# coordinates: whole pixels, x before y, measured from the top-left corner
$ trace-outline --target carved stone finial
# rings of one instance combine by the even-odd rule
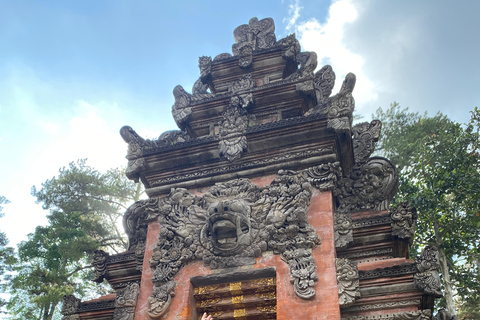
[[[432,246],[425,247],[420,256],[415,259],[416,265],[419,272],[414,275],[414,281],[417,286],[423,293],[437,297],[442,297],[443,295],[441,291],[441,281],[438,272],[439,266],[438,253],[436,248]]]
[[[323,164],[317,166],[311,167],[306,170],[307,177],[310,183],[321,191],[332,190],[336,185],[337,181],[341,178],[342,174],[340,164],[339,162],[331,162]]]
[[[345,307],[350,305],[354,303],[356,299],[360,297],[359,282],[359,275],[358,271],[357,264],[353,262],[348,259],[342,258],[337,258],[335,261],[337,277],[337,281],[339,294],[339,302],[341,307]]]
[[[95,250],[92,264],[94,268],[94,277],[93,281],[100,283],[103,281],[107,271],[107,268],[106,263],[109,256],[109,254],[102,250]]]
[[[351,128],[352,120],[352,116],[354,109],[355,105],[355,101],[352,94],[356,81],[356,76],[352,73],[348,73],[346,76],[341,88],[340,92],[336,95],[329,99],[328,105],[328,109],[327,114],[329,119],[328,126],[329,127],[340,130],[346,130]]]
[[[211,74],[211,68],[212,58],[208,56],[203,56],[199,57],[199,66],[201,78],[202,81],[205,82]]]
[[[243,68],[248,68],[252,62],[252,55],[255,50],[271,48],[276,44],[275,29],[275,25],[272,18],[265,18],[259,21],[256,17],[250,19],[248,24],[241,25],[234,30],[234,38],[236,42],[232,47],[232,51],[235,56],[239,55],[239,66]]]
[[[346,249],[353,241],[353,223],[351,218],[351,214],[347,213],[334,213],[335,247],[337,249]]]
[[[128,145],[127,155],[126,157],[128,161],[127,167],[125,173],[128,178],[137,182],[139,181],[139,173],[146,168],[145,158],[142,158],[143,154],[143,147],[145,143],[145,139],[139,136],[130,126],[125,126],[120,129],[120,134],[124,140]]]
[[[397,205],[390,210],[390,214],[392,222],[391,224],[392,228],[392,235],[401,239],[406,239],[411,243],[414,237],[416,228],[417,214],[416,209],[411,207],[408,202],[402,202]]]
[[[324,65],[320,70],[315,73],[314,77],[314,81],[316,96],[317,104],[320,108],[324,106],[327,102],[332,92],[335,82],[336,77],[331,66],[329,65]]]
[[[62,310],[61,311],[62,315],[66,316],[75,314],[77,311],[77,309],[81,300],[77,298],[73,295],[65,295],[63,298]]]
[[[172,107],[172,114],[175,121],[180,129],[184,129],[186,124],[192,116],[192,108],[190,107],[191,99],[191,95],[184,90],[182,86],[178,85],[173,89],[173,94],[175,99],[175,103]]]
[[[354,157],[356,164],[361,164],[365,163],[374,151],[376,143],[380,137],[380,133],[382,124],[379,120],[372,120],[370,123],[366,122],[360,123],[356,125],[352,128],[353,137]]]

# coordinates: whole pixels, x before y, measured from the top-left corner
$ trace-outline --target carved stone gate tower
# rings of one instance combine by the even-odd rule
[[[130,127],[122,127],[121,135],[128,144],[128,177],[144,185],[149,198],[133,204],[125,214],[124,225],[131,245],[127,252],[112,256],[100,250],[95,256],[96,281],[107,279],[117,293],[91,301],[81,301],[69,295],[64,300],[63,319],[198,319],[204,311],[220,319],[430,319],[434,298],[441,296],[436,254],[433,248],[428,248],[414,261],[408,259],[408,248],[414,236],[416,212],[405,203],[389,209],[389,202],[396,191],[398,181],[396,169],[387,159],[371,156],[380,133],[381,122],[377,121],[352,126],[354,74],[347,74],[339,93],[331,95],[336,76],[330,66],[324,66],[317,71],[317,58],[315,52],[302,52],[294,34],[277,41],[273,19],[252,19],[234,30],[233,54],[223,53],[213,57],[199,57],[200,76],[190,95],[180,85],[174,88],[173,116],[180,130],[164,132],[157,140],[144,140]]]

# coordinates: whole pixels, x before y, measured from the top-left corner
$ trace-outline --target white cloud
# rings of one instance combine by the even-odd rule
[[[295,29],[303,50],[308,51],[313,51],[317,53],[319,64],[318,69],[326,64],[330,64],[337,76],[334,92],[338,91],[347,73],[352,72],[356,74],[357,80],[354,95],[357,107],[368,101],[375,101],[378,97],[375,83],[367,77],[364,71],[364,59],[359,55],[352,52],[345,41],[344,35],[346,27],[357,19],[359,15],[359,10],[355,4],[349,0],[339,0],[332,3],[329,9],[329,14],[324,24],[313,18],[297,24]]]
[[[297,20],[300,16],[300,11],[304,7],[300,6],[299,0],[296,0],[295,3],[291,3],[289,6],[289,10],[288,11],[289,17],[283,19],[283,23],[287,23],[285,30],[290,31],[294,27]]]

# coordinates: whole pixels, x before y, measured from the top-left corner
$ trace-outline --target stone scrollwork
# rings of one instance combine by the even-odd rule
[[[396,168],[389,160],[379,157],[372,157],[364,164],[353,169],[349,177],[345,177],[339,180],[337,187],[334,191],[334,195],[337,197],[337,212],[349,212],[375,210],[386,210],[398,187],[398,174]]]
[[[63,298],[62,311],[61,309],[62,316],[63,314],[63,319],[75,319],[77,315],[76,315],[78,307],[81,301],[81,300],[77,298],[73,295],[65,295]]]
[[[109,256],[109,254],[102,250],[95,250],[92,265],[94,268],[94,277],[93,281],[99,283],[103,282],[105,276],[107,272],[107,268],[106,263]]]
[[[411,243],[414,237],[416,228],[417,214],[416,209],[411,207],[408,202],[401,202],[390,210],[391,221],[392,231],[392,235],[401,239],[406,239]]]
[[[246,179],[239,179],[214,185],[207,193],[200,197],[192,194],[185,189],[172,189],[168,196],[158,199],[150,218],[159,217],[161,226],[158,241],[149,264],[154,271],[152,280],[154,284],[153,293],[150,297],[150,316],[155,319],[160,318],[167,312],[176,286],[174,277],[184,265],[193,260],[201,260],[212,269],[231,267],[254,263],[255,257],[259,257],[263,251],[271,250],[276,254],[280,254],[290,267],[295,294],[304,299],[311,299],[315,294],[314,286],[317,280],[316,267],[311,252],[321,241],[307,220],[307,211],[311,195],[311,186],[304,174],[291,171],[280,171],[278,176],[270,185],[260,188]]]
[[[357,265],[356,263],[344,258],[338,258],[335,260],[337,279],[338,288],[339,294],[339,302],[341,307],[346,307],[354,303],[356,299],[360,297],[359,284],[359,275]]]
[[[353,241],[353,223],[351,218],[351,214],[347,213],[334,213],[334,229],[335,249],[346,249]]]
[[[392,320],[430,320],[431,318],[431,310],[429,309],[425,309],[427,310],[422,310],[406,312],[395,314],[395,316]]]
[[[325,191],[334,189],[338,180],[341,178],[342,174],[341,168],[339,162],[330,162],[308,168],[305,172],[306,172],[309,182],[321,191]]]
[[[439,264],[438,253],[436,248],[432,246],[425,247],[420,256],[415,259],[416,265],[418,272],[414,276],[414,281],[416,285],[423,293],[437,297],[442,297],[443,295],[441,291],[441,281],[438,272],[439,268]]]
[[[329,65],[324,65],[320,70],[315,73],[314,78],[314,82],[317,104],[321,108],[326,104],[332,92],[335,82],[336,77],[331,66]]]
[[[252,62],[252,55],[255,50],[266,49],[273,47],[276,43],[275,28],[274,22],[272,18],[265,18],[259,21],[256,17],[250,19],[248,24],[241,25],[234,30],[234,38],[236,43],[232,47],[233,56],[239,56],[239,66],[243,68],[248,68]]]
[[[356,164],[361,164],[366,162],[374,151],[376,143],[380,137],[380,133],[382,124],[379,120],[372,120],[370,123],[366,122],[360,123],[356,125],[352,128],[353,137],[354,157]]]
[[[139,292],[139,285],[136,283],[132,283],[125,288],[120,290],[117,290],[116,294],[115,303],[115,309],[113,317],[113,320],[134,320],[135,308],[137,303],[137,299]]]

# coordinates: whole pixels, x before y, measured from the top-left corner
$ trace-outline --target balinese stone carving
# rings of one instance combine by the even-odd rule
[[[123,226],[129,240],[129,245],[128,250],[135,249],[145,243],[146,238],[147,234],[148,225],[147,220],[148,213],[146,209],[149,202],[145,201],[137,201],[132,205],[128,208],[123,217]]]
[[[192,113],[192,109],[190,105],[191,103],[191,95],[184,90],[182,86],[178,85],[173,89],[173,94],[175,99],[175,103],[172,107],[172,113],[173,117],[179,128],[184,129],[186,123],[190,120]]]
[[[306,172],[309,182],[321,191],[332,190],[336,185],[337,181],[341,178],[342,174],[340,164],[339,162],[330,162],[308,168]]]
[[[209,76],[211,76],[211,68],[212,58],[208,56],[203,56],[199,57],[199,67],[200,71],[201,79],[203,82],[206,82]]]
[[[146,168],[146,163],[144,158],[142,158],[143,154],[142,146],[145,145],[145,140],[138,135],[132,128],[128,126],[121,127],[120,133],[125,142],[128,143],[128,149],[126,157],[128,161],[127,167],[125,173],[128,178],[137,182],[139,181],[139,173]]]
[[[77,298],[73,295],[66,295],[63,297],[63,301],[62,308],[61,312],[64,317],[64,319],[70,315],[74,315],[77,311],[77,309],[81,301],[82,300]]]
[[[116,294],[115,303],[115,307],[118,308],[135,307],[137,302],[137,298],[139,293],[139,285],[136,283],[132,283],[123,289],[119,290],[117,290]]]
[[[233,95],[245,92],[251,90],[254,86],[255,83],[252,75],[250,74],[245,74],[237,81],[228,84],[227,88],[229,95]]]
[[[239,55],[239,66],[243,68],[248,68],[251,64],[253,51],[261,49],[267,49],[272,47],[276,44],[275,29],[275,25],[272,18],[265,18],[259,21],[256,17],[250,19],[248,24],[241,25],[234,30],[234,38],[236,42],[232,47],[232,51],[235,56]]]
[[[297,56],[301,51],[301,47],[299,41],[296,39],[295,34],[292,34],[278,41],[278,46],[279,44],[282,48],[282,55],[285,59],[290,60],[297,62]]]
[[[401,202],[390,210],[391,221],[392,231],[392,235],[401,239],[406,239],[411,243],[413,240],[415,234],[417,217],[417,213],[416,209],[411,207],[408,202]]]
[[[225,111],[223,115],[224,119],[221,124],[219,134],[220,137],[219,146],[220,155],[224,157],[231,162],[232,162],[240,158],[241,154],[247,149],[247,140],[246,133],[249,119],[245,109],[237,105],[230,105]],[[238,101],[234,101],[231,103],[240,103],[239,98]]]
[[[391,162],[384,158],[378,157],[372,157],[364,164],[359,167],[353,169],[349,177],[345,177],[340,179],[334,192],[337,197],[337,212],[349,212],[373,210],[386,210],[397,189],[398,183],[398,174],[396,169]]]
[[[339,294],[339,302],[341,307],[346,307],[354,303],[356,299],[360,297],[359,284],[359,275],[358,271],[357,264],[347,259],[343,258],[338,258],[335,260],[337,279],[338,288]]]
[[[296,55],[296,60],[300,65],[298,70],[294,73],[287,77],[287,80],[297,80],[309,78],[312,79],[313,77],[313,72],[317,66],[317,56],[315,52],[301,52]]]
[[[126,143],[128,143],[128,147],[127,156],[128,162],[125,174],[128,178],[137,182],[139,181],[139,173],[146,168],[146,163],[143,157],[143,152],[148,149],[162,147],[188,141],[190,140],[190,136],[184,131],[174,130],[164,132],[157,140],[148,140],[141,137],[129,126],[125,126],[120,129],[120,134]]]
[[[317,105],[321,108],[325,106],[332,92],[335,82],[336,77],[330,65],[324,65],[320,70],[315,73],[314,78],[314,82],[316,95]]]
[[[438,253],[436,248],[432,246],[426,246],[422,252],[420,256],[415,259],[417,270],[418,268],[418,273],[414,274],[414,281],[416,285],[423,293],[437,297],[442,297],[443,295],[441,291],[441,281],[438,273],[439,267]]]
[[[205,84],[203,83],[201,78],[199,78],[194,84],[192,90],[193,95],[198,95],[196,96],[203,95],[209,95],[209,91],[208,93],[209,88],[208,84]]]
[[[335,241],[335,249],[346,249],[353,241],[353,222],[352,224],[351,214],[347,213],[334,213],[334,225],[335,235],[334,233]]]
[[[357,165],[365,163],[369,159],[370,155],[374,152],[375,144],[380,137],[380,133],[382,124],[379,120],[372,120],[370,123],[366,122],[360,123],[356,125],[352,128],[353,137],[354,157],[355,161]]]
[[[355,86],[356,80],[356,76],[352,73],[348,73],[346,76],[339,93],[329,99],[328,106],[327,105],[328,110],[327,114],[329,119],[328,126],[335,129],[339,130],[343,130],[350,129],[353,120],[352,116],[355,106],[355,102],[352,93]]]
[[[167,197],[158,199],[158,203],[151,203],[155,213],[149,216],[154,219],[156,215],[160,217],[161,227],[157,244],[149,264],[154,270],[153,278],[154,288],[153,293],[149,300],[151,305],[150,314],[152,318],[160,318],[169,307],[175,286],[174,277],[185,264],[192,260],[200,259],[212,269],[230,267],[254,263],[254,258],[260,256],[263,251],[271,250],[276,254],[281,254],[283,259],[289,264],[295,293],[303,299],[312,298],[315,294],[314,286],[317,279],[315,263],[310,251],[320,243],[318,236],[308,222],[306,214],[311,195],[311,186],[303,174],[290,171],[281,171],[275,180],[268,186],[260,188],[246,179],[239,179],[216,184],[203,197],[198,197],[181,188],[173,189]]]
[[[457,320],[457,316],[452,314],[444,308],[440,308],[437,313],[432,319],[433,320]]]
[[[92,264],[94,268],[94,277],[93,281],[99,283],[103,282],[105,276],[107,271],[107,268],[106,263],[109,256],[109,254],[102,250],[95,250]]]
[[[407,312],[397,313],[386,314],[370,315],[365,315],[346,317],[342,317],[341,320],[431,320],[431,312],[430,308],[425,310],[420,310]]]

